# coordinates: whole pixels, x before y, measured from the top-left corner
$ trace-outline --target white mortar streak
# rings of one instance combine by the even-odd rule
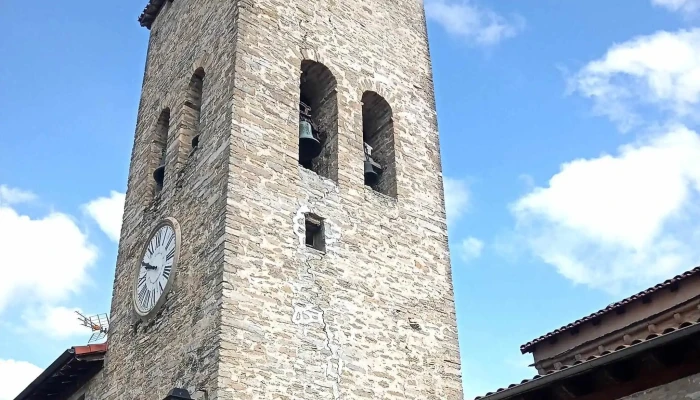
[[[316,322],[320,323],[326,338],[324,345],[329,350],[330,354],[326,359],[325,376],[333,381],[332,386],[334,400],[341,400],[340,386],[343,364],[340,354],[340,346],[333,344],[334,336],[325,319],[325,311],[320,306],[307,303],[301,304],[296,301],[299,297],[294,298],[292,323],[304,326],[304,335],[308,334],[307,326]],[[301,205],[293,218],[293,229],[299,240],[298,251],[306,268],[298,273],[299,282],[291,284],[294,293],[298,295],[306,288],[312,288],[315,284],[315,276],[312,271],[312,267],[309,261],[309,256],[306,251],[304,222],[306,213],[310,212],[309,206]],[[340,235],[336,233],[327,244],[336,243]],[[334,233],[334,224],[328,224],[328,233]],[[327,190],[318,202],[322,201],[331,191]],[[337,361],[337,368],[333,367],[333,361]]]

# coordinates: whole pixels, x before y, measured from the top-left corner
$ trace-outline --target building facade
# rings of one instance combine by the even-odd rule
[[[132,155],[113,292],[108,348],[101,369],[80,390],[69,389],[73,399],[162,399],[174,388],[185,389],[194,399],[463,399],[431,64],[423,6],[420,0],[234,0],[150,0],[139,22],[151,32]]]
[[[544,335],[521,346],[522,354],[532,353],[537,374],[534,378],[526,380],[478,398],[485,400],[655,400],[700,399],[700,266],[684,273]]]

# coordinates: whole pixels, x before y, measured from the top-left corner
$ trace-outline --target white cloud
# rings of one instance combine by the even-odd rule
[[[480,257],[484,246],[484,242],[474,237],[469,237],[462,240],[461,244],[460,242],[458,253],[464,262],[468,262]]]
[[[0,205],[5,204],[9,205],[12,204],[23,203],[32,201],[36,199],[36,197],[33,193],[15,188],[11,188],[5,185],[0,185]]]
[[[496,44],[503,40],[514,36],[521,32],[524,27],[524,19],[518,16],[507,18],[490,9],[479,6],[468,0],[425,0],[424,4],[427,17],[437,22],[448,32],[465,40],[470,43],[483,46],[488,46]]]
[[[621,147],[615,155],[605,155],[591,159],[579,159],[562,165],[560,171],[550,179],[548,186],[536,188],[512,205],[512,211],[517,221],[517,230],[537,257],[556,267],[561,274],[576,283],[606,290],[613,293],[655,283],[697,264],[700,259],[700,250],[696,244],[700,238],[700,230],[695,222],[700,216],[699,198],[700,188],[700,136],[682,126],[672,126],[662,133]]]
[[[444,187],[445,195],[446,211],[448,222],[454,222],[463,216],[468,210],[470,203],[470,192],[467,182],[463,180],[444,177]]]
[[[28,362],[5,359],[0,359],[0,374],[3,383],[0,386],[0,400],[12,400],[27,386],[37,377],[42,373],[42,369]]]
[[[78,308],[73,308],[44,306],[39,309],[27,309],[22,316],[27,328],[33,331],[41,332],[52,338],[59,339],[65,339],[77,336],[89,337],[92,331],[81,324],[75,311],[83,312]]]
[[[85,207],[87,212],[97,223],[102,231],[114,242],[118,242],[120,237],[125,197],[125,194],[111,190],[110,197],[102,197],[88,203]]]
[[[700,99],[700,28],[689,30],[682,30],[675,32],[660,31],[648,36],[640,36],[623,43],[612,46],[604,57],[589,63],[573,76],[569,83],[571,89],[594,101],[594,109],[601,114],[609,117],[623,130],[627,130],[644,122],[641,115],[648,113],[649,106],[656,112],[660,111],[673,118],[689,117],[698,111],[698,103]]]
[[[652,0],[652,5],[664,7],[671,11],[684,13],[688,14],[692,14],[700,10],[700,0]]]
[[[10,302],[46,302],[57,301],[78,290],[85,283],[87,270],[97,259],[97,250],[88,240],[86,236],[68,215],[57,212],[53,212],[41,218],[35,218],[20,214],[7,204],[0,204],[0,314]]]

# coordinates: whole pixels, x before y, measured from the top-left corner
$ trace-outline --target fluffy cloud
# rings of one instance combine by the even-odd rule
[[[503,40],[517,35],[524,27],[524,19],[518,16],[510,18],[506,18],[492,10],[478,6],[471,1],[441,0],[425,0],[424,4],[427,17],[439,23],[446,31],[471,43],[482,46],[488,46],[496,44]]]
[[[695,244],[700,238],[700,230],[694,222],[700,217],[698,204],[700,186],[700,137],[694,132],[682,126],[674,126],[661,133],[622,147],[613,155],[606,154],[596,158],[575,160],[561,166],[560,172],[552,177],[547,186],[536,188],[513,204],[512,211],[517,221],[517,229],[537,257],[556,267],[561,274],[576,283],[606,290],[613,293],[654,283],[695,265],[700,257],[700,251]]]
[[[42,218],[34,218],[19,213],[10,206],[9,198],[16,202],[22,199],[27,200],[30,196],[19,194],[28,192],[7,188],[3,193],[4,203],[0,201],[0,280],[0,314],[11,301],[47,302],[58,301],[81,288],[86,279],[86,271],[97,259],[97,251],[70,216],[57,212],[52,212]],[[13,193],[9,197],[5,193]]]
[[[652,0],[652,4],[658,6],[664,7],[672,11],[690,14],[696,13],[700,8],[700,0]]]
[[[689,30],[682,30],[674,33],[662,31],[646,36],[640,36],[626,42],[612,46],[604,57],[589,63],[570,79],[570,89],[594,101],[596,111],[609,117],[625,131],[644,122],[641,115],[653,110],[655,115],[660,111],[665,117],[680,118],[688,117],[697,112],[700,98],[700,28]],[[673,2],[667,0],[663,3],[676,3],[680,6],[689,6],[698,2]]]
[[[444,177],[444,185],[446,209],[448,223],[454,222],[463,216],[468,210],[470,202],[470,194],[468,185],[466,181],[447,177]]]
[[[88,337],[91,331],[79,323],[78,317],[75,311],[83,312],[77,308],[73,308],[45,306],[38,309],[27,309],[22,316],[27,329],[34,331],[39,331],[43,332],[50,337],[57,339],[65,339],[77,336]]]
[[[481,256],[484,246],[484,242],[474,237],[469,237],[462,240],[461,244],[460,242],[458,253],[461,259],[465,262],[469,262]]]
[[[111,191],[110,196],[99,198],[88,203],[85,207],[86,212],[96,221],[102,231],[114,242],[118,242],[120,237],[125,197],[125,194],[114,191]]]
[[[11,205],[12,204],[23,203],[32,201],[36,199],[36,197],[33,193],[15,188],[11,188],[5,185],[0,185],[0,205],[3,204]]]
[[[0,375],[3,383],[0,387],[0,400],[12,400],[43,371],[42,369],[28,362],[4,359],[0,359]]]

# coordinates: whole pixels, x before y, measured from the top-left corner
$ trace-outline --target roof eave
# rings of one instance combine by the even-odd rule
[[[612,304],[607,307],[543,335],[520,346],[521,354],[532,353],[536,346],[546,340],[557,336],[598,317],[601,317],[613,311],[634,301],[639,300],[669,286],[680,282],[690,278],[700,273],[700,266],[692,269],[645,290]]]
[[[580,374],[611,363],[624,358],[630,357],[639,353],[700,332],[700,323],[673,332],[609,354],[587,362],[569,367],[569,368],[546,375],[514,387],[480,397],[477,397],[478,400],[502,400],[512,398],[517,395],[529,392],[572,376]]]
[[[75,352],[73,348],[65,350],[49,367],[48,367],[17,396],[14,400],[22,400],[31,394],[45,381],[70,361],[73,357]]]
[[[96,361],[104,358],[108,348],[106,343],[95,344],[84,346],[76,346],[66,350],[56,359],[15,398],[15,400],[23,400],[28,398],[48,380],[67,365],[74,359],[89,361]]]
[[[138,20],[141,26],[146,28],[150,30],[153,23],[157,17],[166,1],[172,2],[174,0],[149,0],[149,2],[144,9]]]

